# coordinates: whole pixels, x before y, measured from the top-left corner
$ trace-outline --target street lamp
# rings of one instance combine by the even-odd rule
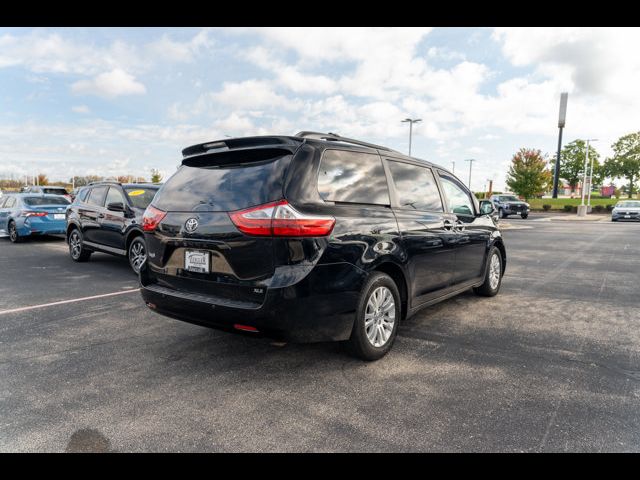
[[[466,159],[463,161],[468,162],[469,162],[469,174],[468,187],[471,191],[471,179],[472,167],[472,163],[477,160],[475,159],[471,158],[473,159]]]
[[[408,122],[410,126],[409,145],[409,151],[408,155],[411,156],[412,136],[412,127],[414,123],[417,123],[423,121],[420,119],[413,119],[407,118],[404,120],[400,122],[404,123]]]
[[[584,192],[586,184],[587,173],[589,152],[589,142],[597,141],[599,139],[586,139],[586,153],[584,165],[583,176],[583,185],[581,194],[581,206],[584,206],[585,192]],[[589,199],[588,201],[590,205],[591,187],[593,168],[593,160],[592,158],[591,167],[591,174],[589,178]]]

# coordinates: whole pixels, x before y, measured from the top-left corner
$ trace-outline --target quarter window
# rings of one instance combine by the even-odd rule
[[[448,201],[449,206],[451,213],[466,215],[474,215],[474,207],[471,198],[465,189],[455,180],[447,175],[441,174],[440,177],[444,193]]]
[[[399,207],[405,209],[421,210],[442,212],[443,208],[441,199],[439,193],[432,171],[428,168],[406,163],[402,163],[394,161],[389,161],[388,164],[395,187]]]
[[[381,159],[378,155],[356,152],[333,150],[328,150],[324,152],[320,166],[318,178],[318,190],[321,197],[327,201],[368,204],[390,205],[390,202],[386,178]]]

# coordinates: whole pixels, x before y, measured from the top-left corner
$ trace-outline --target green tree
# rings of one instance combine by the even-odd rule
[[[522,148],[513,156],[512,161],[507,177],[506,184],[512,191],[528,200],[530,198],[542,194],[549,189],[552,183],[552,173],[547,167],[547,162],[540,150]]]
[[[151,182],[154,183],[159,183],[161,182],[163,177],[161,173],[156,169],[152,169],[151,172]]]
[[[584,165],[586,157],[586,142],[582,140],[578,139],[564,146],[561,152],[560,169],[559,177],[566,180],[570,187],[572,192],[574,192],[578,184],[582,181],[583,177]],[[604,180],[599,161],[600,156],[592,144],[589,144],[589,163],[587,166],[587,173],[589,173],[591,161],[593,158],[593,175],[594,179],[593,183],[599,183]],[[555,155],[553,161],[555,162]]]
[[[613,156],[605,161],[605,170],[608,176],[614,178],[625,178],[628,182],[627,194],[630,199],[634,191],[634,184],[636,180],[640,178],[640,132],[635,132],[624,136],[618,139],[612,146]]]

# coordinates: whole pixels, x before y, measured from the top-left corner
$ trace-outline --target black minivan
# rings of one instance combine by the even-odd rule
[[[502,236],[491,215],[495,209],[490,201],[479,201],[453,174],[438,166],[383,147],[331,134],[302,132],[294,136],[269,136],[228,139],[192,146],[183,150],[183,164],[158,192],[143,218],[148,258],[140,273],[142,296],[148,307],[163,315],[205,326],[299,342],[346,341],[358,357],[371,361],[386,355],[395,339],[399,322],[420,309],[472,288],[479,295],[494,296],[499,290],[507,259]]]

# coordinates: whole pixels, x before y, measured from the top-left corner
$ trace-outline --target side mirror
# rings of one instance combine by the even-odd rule
[[[495,210],[495,208],[493,204],[490,200],[480,200],[479,204],[480,208],[480,215],[491,215]]]
[[[107,209],[110,211],[119,212],[124,212],[124,204],[121,202],[112,202],[107,205]]]

